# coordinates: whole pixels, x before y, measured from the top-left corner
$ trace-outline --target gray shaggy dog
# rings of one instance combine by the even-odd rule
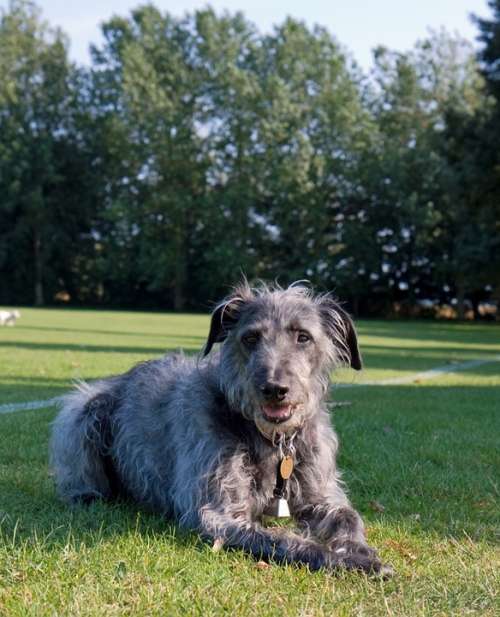
[[[95,499],[130,498],[146,505],[216,543],[240,548],[256,557],[287,563],[307,564],[311,570],[345,568],[389,576],[391,567],[383,565],[374,550],[367,545],[361,518],[351,506],[341,485],[336,465],[337,438],[330,421],[327,405],[330,373],[335,367],[347,364],[358,371],[362,366],[352,319],[329,295],[314,296],[310,290],[297,284],[286,289],[263,286],[253,289],[245,282],[215,308],[203,357],[197,360],[175,354],[139,364],[124,374],[81,386],[63,399],[62,408],[54,423],[51,444],[51,462],[60,496],[69,501],[87,503]],[[298,527],[297,531],[263,526],[262,517],[279,500],[286,501]],[[293,462],[293,470],[280,471],[284,457]],[[215,343],[221,343],[219,351],[212,350]]]

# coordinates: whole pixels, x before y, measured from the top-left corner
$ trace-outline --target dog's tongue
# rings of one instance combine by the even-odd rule
[[[265,416],[271,419],[277,419],[275,420],[283,419],[287,418],[290,414],[290,405],[282,405],[278,406],[274,405],[264,405],[262,408]]]

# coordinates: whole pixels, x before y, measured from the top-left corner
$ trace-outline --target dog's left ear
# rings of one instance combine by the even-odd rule
[[[241,309],[245,301],[242,297],[235,295],[225,300],[216,307],[212,314],[210,329],[207,341],[203,353],[204,356],[208,355],[214,344],[222,342],[226,339],[229,332],[236,324],[240,316]]]
[[[319,306],[322,319],[325,328],[328,334],[337,346],[341,347],[342,354],[346,359],[352,369],[358,370],[362,370],[362,360],[358,345],[357,334],[352,320],[348,313],[336,302],[331,298],[327,296],[321,299]]]

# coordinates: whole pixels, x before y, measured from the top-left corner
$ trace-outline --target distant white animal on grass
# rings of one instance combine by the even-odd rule
[[[0,325],[14,326],[16,320],[20,318],[20,313],[18,310],[8,311],[4,310],[0,310]]]

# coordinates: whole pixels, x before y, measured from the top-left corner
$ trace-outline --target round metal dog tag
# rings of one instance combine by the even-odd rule
[[[285,456],[282,460],[280,466],[280,474],[283,479],[286,480],[290,477],[292,473],[294,468],[294,464],[292,456]]]

